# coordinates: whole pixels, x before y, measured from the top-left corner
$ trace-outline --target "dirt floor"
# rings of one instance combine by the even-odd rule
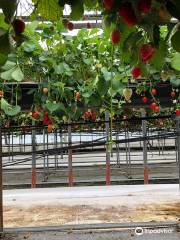
[[[99,207],[83,205],[68,206],[59,204],[54,206],[40,205],[28,208],[22,207],[8,206],[4,207],[4,221],[5,227],[23,227],[52,225],[73,224],[80,224],[103,223],[133,222],[165,221],[180,221],[180,202],[175,203],[169,203],[158,205],[159,204],[147,205],[141,205],[141,207],[135,207],[130,208],[122,205],[118,207],[108,207],[110,206]]]

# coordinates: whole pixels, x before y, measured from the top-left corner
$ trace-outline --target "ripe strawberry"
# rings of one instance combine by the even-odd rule
[[[110,11],[112,9],[114,2],[114,0],[103,0],[103,4],[105,9],[108,11]]]
[[[149,13],[151,9],[151,0],[140,0],[138,4],[138,8],[140,12],[145,13]]]
[[[145,104],[148,100],[148,99],[145,95],[142,99],[142,100]]]
[[[171,93],[171,97],[173,98],[177,95],[176,94],[173,90]]]
[[[74,29],[74,24],[72,22],[68,22],[67,25],[68,30],[71,31]]]
[[[125,2],[121,4],[118,14],[120,15],[118,16],[121,16],[126,24],[130,27],[132,27],[137,24],[137,19],[132,6],[130,2]]]
[[[120,33],[121,32],[117,29],[116,29],[112,31],[111,36],[111,40],[113,45],[115,45],[119,44],[121,36]]]
[[[140,51],[140,58],[143,63],[145,63],[149,61],[153,56],[155,52],[155,48],[150,44],[145,44],[141,46]]]
[[[91,25],[88,21],[87,25],[87,29],[90,29],[91,27]]]
[[[155,112],[158,112],[160,108],[159,106],[155,106],[154,109]]]
[[[154,87],[152,90],[151,88],[151,93],[154,95],[158,94],[157,93],[157,91]]]
[[[46,126],[47,125],[52,123],[47,113],[45,111],[43,114],[43,122]]]
[[[154,111],[154,108],[158,105],[154,102],[153,103],[152,102],[150,106]]]
[[[180,109],[176,109],[176,115],[179,116],[180,116]]]
[[[79,101],[80,101],[81,97],[81,96],[80,92],[76,92],[75,95],[76,100]]]
[[[91,119],[94,121],[96,121],[96,116],[97,118],[96,113],[96,112],[97,111],[93,110],[91,112]]]
[[[32,115],[34,119],[37,119],[38,115],[38,112],[34,111],[36,112],[32,112]]]
[[[0,97],[4,97],[4,93],[1,89],[0,93]]]
[[[141,68],[137,66],[135,66],[131,69],[131,73],[133,77],[133,78],[137,79],[140,75],[141,77],[142,72]]]
[[[87,111],[84,113],[84,118],[87,119],[89,119],[91,116],[91,112]]]
[[[12,25],[16,34],[20,34],[23,33],[25,29],[25,25],[24,21],[23,21],[20,19],[14,19],[12,23]]]

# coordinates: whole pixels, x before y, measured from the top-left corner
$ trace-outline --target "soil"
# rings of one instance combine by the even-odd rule
[[[105,206],[100,208],[95,206],[79,205],[74,206],[58,205],[51,206],[45,205],[39,205],[31,207],[30,208],[26,207],[4,206],[4,223],[5,227],[30,227],[58,225],[73,224],[80,224],[103,223],[133,222],[165,221],[180,221],[180,204],[178,201],[177,203],[155,204],[141,205],[141,207],[129,207],[121,205],[122,206],[113,207]]]

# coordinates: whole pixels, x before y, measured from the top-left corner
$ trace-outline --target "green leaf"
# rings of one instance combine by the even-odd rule
[[[1,0],[0,3],[0,8],[2,8],[4,14],[7,21],[10,22],[11,22],[17,8],[17,0]]]
[[[9,38],[9,36],[8,32],[4,32],[6,33],[0,36],[0,53],[6,55],[9,53],[10,53],[11,49]]]
[[[171,66],[176,70],[180,71],[180,53],[174,53],[171,61]]]
[[[97,90],[100,96],[101,96],[105,95],[108,91],[109,86],[108,82],[103,79],[104,78],[99,78],[99,80],[97,84]]]
[[[178,52],[180,52],[180,30],[176,31],[175,33],[171,38],[171,42],[172,46],[174,49],[175,50]]]
[[[9,55],[5,55],[0,53],[0,66],[4,65],[7,60],[8,56]]]
[[[36,48],[36,44],[34,42],[30,41],[26,42],[24,42],[22,46],[25,52],[29,53],[33,52]]]
[[[17,105],[18,106],[13,106],[8,103],[4,98],[1,98],[0,103],[1,108],[5,113],[6,115],[10,116],[14,116],[18,114],[21,110],[21,107]]]
[[[163,66],[163,64],[164,64],[166,60],[165,57],[166,59],[167,50],[167,46],[165,41],[161,41],[159,47],[156,51],[154,56],[150,62],[156,69],[160,70]]]
[[[75,0],[77,1],[72,1],[71,10],[72,10],[70,16],[70,18],[74,19],[72,20],[77,20],[81,18],[82,17],[84,13],[84,9],[83,2],[82,0]]]
[[[171,83],[173,87],[178,88],[180,87],[180,79],[175,78],[171,78],[170,80],[170,84]]]
[[[2,69],[7,71],[11,69],[16,66],[16,63],[8,60],[2,68]]]
[[[4,30],[8,30],[9,26],[9,25],[5,23],[4,18],[4,14],[2,13],[0,13],[0,24],[1,28],[6,29]]]
[[[23,80],[24,79],[24,75],[20,68],[17,66],[13,72],[12,74],[12,78],[15,80],[19,82]]]
[[[21,112],[21,107],[17,105],[18,106],[13,106],[9,107],[7,111],[4,112],[9,116],[14,116]]]
[[[12,80],[12,73],[14,72],[14,68],[13,68],[9,70],[1,73],[0,77],[5,80],[8,80],[6,81]]]
[[[112,74],[112,73],[108,71],[106,67],[102,67],[104,68],[101,68],[101,72],[102,72],[105,80],[107,81],[111,80]]]
[[[84,3],[86,7],[91,8],[96,6],[98,2],[98,0],[84,0]]]
[[[36,14],[38,14],[38,13],[44,18],[50,21],[55,21],[60,20],[60,19],[62,15],[63,8],[58,4],[58,0],[32,0],[32,1],[36,6]]]
[[[50,103],[46,103],[45,106],[48,110],[52,113],[58,110],[59,108],[60,110],[60,104],[58,103],[54,103],[48,102]]]

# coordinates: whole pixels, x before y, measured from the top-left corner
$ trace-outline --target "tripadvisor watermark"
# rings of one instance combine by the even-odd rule
[[[135,234],[139,236],[145,234],[169,234],[173,233],[174,230],[171,228],[164,228],[152,229],[148,228],[136,227],[135,230]]]

